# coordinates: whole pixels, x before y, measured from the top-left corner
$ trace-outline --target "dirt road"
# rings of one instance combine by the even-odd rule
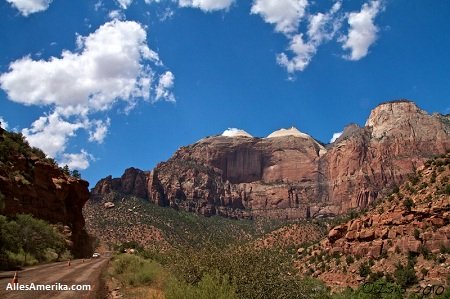
[[[76,299],[80,298],[91,299],[103,298],[103,286],[101,280],[101,275],[106,269],[110,257],[101,257],[96,259],[88,259],[83,262],[82,260],[73,260],[69,267],[67,262],[63,262],[55,263],[33,267],[18,272],[19,276],[18,281],[19,285],[42,285],[42,284],[54,286],[53,290],[30,290],[26,291],[14,290],[7,290],[8,286],[14,276],[14,272],[0,272],[0,298],[5,299],[36,299],[45,298],[68,299]],[[70,288],[74,285],[90,285],[90,291],[71,291],[57,290],[57,286],[61,289],[61,285],[66,285]]]

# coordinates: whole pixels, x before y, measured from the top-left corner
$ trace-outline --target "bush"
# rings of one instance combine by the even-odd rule
[[[408,211],[409,213],[414,205],[414,201],[410,198],[408,198],[404,200],[403,203],[404,206],[407,211]]]
[[[170,259],[167,264],[171,271],[170,272],[176,274],[178,281],[196,286],[206,274],[214,276],[217,269],[221,276],[227,276],[234,279],[236,286],[236,294],[238,298],[322,298],[319,296],[326,296],[327,291],[323,284],[318,281],[311,279],[306,279],[302,280],[294,274],[297,272],[292,263],[291,257],[284,251],[269,249],[261,249],[237,247],[228,249],[208,248],[197,250],[184,250],[175,254]]]
[[[169,282],[165,290],[165,299],[232,299],[237,298],[236,291],[236,286],[234,282],[231,282],[227,275],[221,276],[217,270],[214,275],[205,274],[199,282],[195,285],[173,279]]]
[[[407,266],[400,264],[396,264],[396,269],[394,273],[394,275],[396,279],[396,281],[401,287],[406,288],[415,284],[418,282],[414,268],[413,264],[409,262]]]
[[[367,283],[362,285],[357,289],[355,290],[348,288],[344,291],[340,293],[332,295],[332,299],[375,299],[373,298],[382,299],[400,299],[404,298],[402,288],[398,285],[394,283],[381,278],[373,282]]]
[[[122,254],[115,257],[112,263],[111,270],[111,275],[115,277],[125,285],[130,286],[148,285],[155,281],[157,277],[161,272],[161,266],[157,263],[153,261],[145,259],[136,255]]]
[[[372,273],[370,265],[367,263],[361,263],[359,267],[359,271],[358,272],[361,277],[366,277]]]

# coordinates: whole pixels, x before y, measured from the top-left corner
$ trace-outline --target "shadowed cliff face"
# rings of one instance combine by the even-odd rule
[[[38,150],[32,149],[16,134],[8,133],[2,130],[0,134],[1,157],[0,166],[0,194],[1,200],[0,211],[1,215],[13,216],[17,214],[31,214],[37,218],[45,220],[51,223],[64,225],[68,236],[70,235],[71,250],[75,256],[86,256],[90,254],[91,247],[89,238],[84,228],[85,222],[82,213],[82,207],[89,198],[88,182],[65,175],[59,168],[46,159],[44,154]],[[21,149],[16,150],[17,146]]]
[[[444,153],[450,148],[450,117],[440,115],[430,115],[419,109],[413,102],[402,101],[382,104],[372,111],[365,127],[350,124],[338,140],[325,148],[309,136],[285,136],[270,138],[230,137],[219,136],[205,138],[192,145],[180,148],[167,162],[162,162],[150,173],[128,169],[121,179],[106,178],[98,182],[92,193],[100,196],[113,190],[145,198],[154,203],[209,215],[216,214],[232,217],[304,218],[340,214],[351,208],[365,207],[388,188],[403,181],[406,175],[422,164],[424,160],[435,154]]]

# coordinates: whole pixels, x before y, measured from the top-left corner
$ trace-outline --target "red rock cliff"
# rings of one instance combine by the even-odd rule
[[[340,138],[325,148],[311,137],[299,132],[295,134],[275,133],[267,138],[256,138],[239,136],[233,137],[218,136],[205,138],[192,145],[180,148],[167,162],[162,162],[149,174],[145,174],[146,184],[142,184],[143,178],[125,174],[117,183],[117,188],[105,187],[112,186],[115,179],[109,178],[99,181],[92,194],[102,194],[107,189],[140,196],[158,204],[200,213],[206,215],[217,214],[232,217],[248,217],[299,218],[340,214],[351,208],[365,207],[393,185],[401,183],[405,177],[432,155],[443,153],[450,149],[450,117],[437,114],[430,115],[409,101],[396,101],[379,105],[371,113],[364,128],[353,125],[347,127]],[[130,181],[131,187],[125,188],[125,181]]]
[[[7,132],[3,131],[0,134],[1,155],[0,168],[0,192],[1,199],[0,214],[13,216],[19,213],[31,214],[37,218],[42,219],[54,224],[61,224],[70,228],[72,247],[72,251],[75,256],[87,256],[90,250],[89,238],[84,228],[85,223],[82,213],[82,207],[89,198],[88,182],[65,175],[59,168],[43,157],[43,153],[30,148],[20,140],[6,137]],[[18,151],[10,151],[13,143],[21,147]]]

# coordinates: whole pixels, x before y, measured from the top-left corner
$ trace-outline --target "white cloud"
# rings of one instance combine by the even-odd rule
[[[287,69],[288,73],[293,73],[297,71],[303,71],[308,65],[316,52],[316,48],[314,44],[304,41],[302,33],[295,35],[291,38],[290,44],[288,48],[294,55],[291,59],[285,53],[281,53],[277,55],[277,61],[279,64]]]
[[[123,9],[127,9],[128,6],[132,4],[131,3],[134,1],[132,0],[117,0],[117,1],[121,7]]]
[[[328,13],[316,13],[318,14],[308,16],[308,21],[307,40],[302,32],[290,37],[290,43],[288,49],[291,54],[291,58],[285,53],[281,53],[277,55],[277,61],[281,66],[285,67],[289,74],[292,74],[298,71],[303,71],[309,64],[316,53],[319,46],[323,43],[332,39],[340,27],[341,19],[335,16],[341,7],[341,2],[337,1],[332,7]]]
[[[175,97],[169,90],[173,85],[173,75],[169,70],[158,76],[163,65],[157,53],[148,47],[146,32],[140,24],[132,21],[121,21],[116,19],[102,25],[94,32],[87,36],[77,36],[78,51],[63,51],[60,57],[53,57],[47,60],[33,60],[29,55],[10,63],[8,71],[0,75],[0,86],[7,94],[11,101],[27,105],[49,106],[51,112],[41,117],[32,124],[30,128],[21,130],[32,145],[42,148],[46,154],[57,159],[63,159],[68,141],[80,128],[89,132],[89,141],[102,143],[107,135],[111,120],[90,120],[90,116],[94,113],[111,109],[115,103],[121,101],[127,105],[124,111],[128,112],[136,106],[139,100],[150,101],[164,100],[175,101]],[[154,93],[159,94],[156,98],[150,95]]]
[[[52,0],[5,0],[10,3],[16,8],[20,11],[23,16],[27,16],[33,13],[34,13],[47,10]]]
[[[156,89],[156,100],[163,99],[167,100],[168,101],[175,101],[175,98],[173,94],[170,90],[173,87],[175,78],[172,72],[168,71],[159,77],[159,81],[157,86]]]
[[[229,9],[230,7],[234,2],[234,0],[179,0],[178,3],[180,7],[187,7],[198,8],[205,12],[209,12]]]
[[[290,34],[296,32],[301,19],[305,16],[305,10],[308,5],[308,0],[254,0],[251,10],[251,14],[259,14],[263,18],[265,22],[275,25],[275,31],[286,34]]]
[[[113,20],[103,25],[93,33],[86,37],[78,36],[77,42],[80,49],[79,53],[75,52],[63,51],[61,58],[53,57],[47,61],[41,60],[32,60],[29,56],[12,62],[9,67],[9,72],[0,75],[0,87],[6,91],[9,97],[13,101],[27,105],[55,105],[75,112],[86,108],[94,110],[107,110],[117,99],[128,100],[135,97],[149,98],[149,84],[141,84],[152,80],[151,73],[142,62],[146,61],[159,62],[158,54],[149,49],[146,43],[146,33],[140,24],[130,21],[123,21]]]
[[[68,153],[63,154],[62,160],[60,161],[60,165],[66,165],[71,169],[76,169],[83,170],[88,168],[90,164],[89,160],[93,160],[93,156],[88,153],[84,150],[82,149],[80,153],[76,154],[72,153],[68,154]]]
[[[67,142],[69,137],[75,136],[75,132],[86,125],[82,122],[71,123],[62,119],[58,112],[53,112],[52,114],[41,117],[32,123],[31,128],[26,128],[22,130],[22,132],[32,146],[38,147],[51,157],[55,158],[60,154],[65,151]]]
[[[335,132],[337,133],[333,133],[333,135],[330,141],[330,143],[332,143],[336,141],[342,134],[344,132]]]
[[[124,14],[121,10],[114,10],[109,12],[108,17],[112,20],[116,20],[114,19],[121,20],[125,20],[126,18]]]
[[[336,15],[339,11],[341,9],[342,3],[338,0],[327,13],[319,13],[312,15],[308,16],[308,27],[307,34],[311,42],[316,45],[319,45],[325,41],[328,41],[332,39],[341,26],[342,22],[342,18]]]
[[[110,124],[110,119],[108,118],[107,117],[106,121],[98,120],[93,121],[92,120],[91,125],[95,128],[89,132],[89,141],[94,142],[94,141],[101,144],[106,136],[107,135]]]
[[[4,120],[4,118],[0,116],[0,124],[1,122],[0,126],[4,129],[7,130],[8,128],[8,122]]]
[[[343,43],[342,48],[345,50],[349,49],[352,53],[346,57],[347,59],[356,61],[366,56],[369,48],[375,41],[377,37],[378,28],[374,23],[374,19],[383,8],[381,2],[377,0],[372,0],[371,2],[363,4],[360,12],[351,12],[348,17],[349,30],[348,35],[343,37],[340,41]]]

